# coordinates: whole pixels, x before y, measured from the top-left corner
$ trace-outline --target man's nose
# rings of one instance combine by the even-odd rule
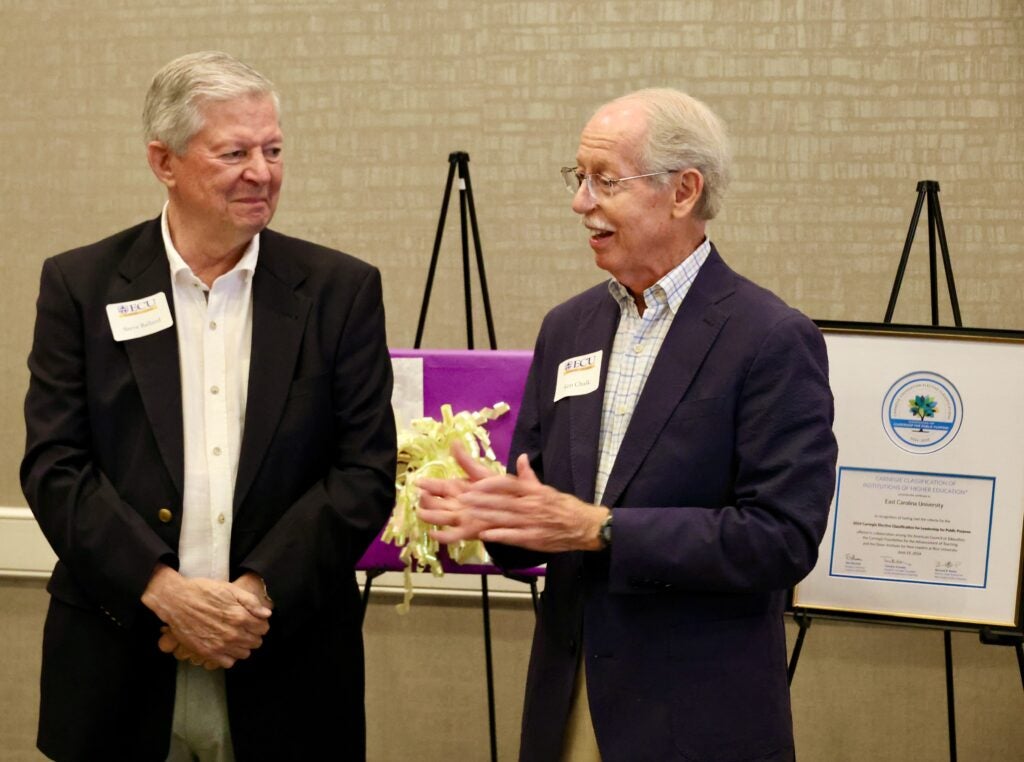
[[[243,174],[243,178],[253,183],[262,185],[269,183],[271,175],[269,165],[261,149],[257,149],[251,152]]]
[[[578,214],[585,214],[594,209],[596,205],[596,200],[590,191],[588,182],[584,181],[580,184],[574,195],[571,209]]]

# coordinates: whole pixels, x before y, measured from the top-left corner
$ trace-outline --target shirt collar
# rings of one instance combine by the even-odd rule
[[[650,306],[666,303],[674,316],[691,287],[700,269],[710,253],[711,245],[709,239],[705,238],[701,245],[679,264],[643,292],[644,303]],[[623,284],[613,278],[608,281],[609,292],[624,309],[635,302],[633,296]]]
[[[161,215],[161,231],[166,253],[170,267],[172,280],[176,279],[183,272],[195,277],[192,271],[175,247],[170,234],[167,211],[169,202],[165,202]],[[258,258],[260,237],[258,233],[251,240],[247,246],[241,258],[229,272],[235,272],[246,273],[250,279],[255,271]]]

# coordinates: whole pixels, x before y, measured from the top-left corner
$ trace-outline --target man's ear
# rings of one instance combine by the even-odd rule
[[[698,169],[690,168],[679,172],[674,184],[674,200],[673,217],[680,218],[690,216],[702,195],[704,186],[704,178]]]
[[[147,158],[152,171],[158,180],[168,188],[175,187],[175,178],[172,163],[173,153],[163,141],[152,141],[147,144]]]

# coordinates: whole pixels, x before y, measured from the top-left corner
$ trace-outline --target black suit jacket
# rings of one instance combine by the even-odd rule
[[[831,429],[833,411],[824,341],[815,324],[770,293],[733,272],[713,249],[672,323],[639,398],[601,500],[615,510],[611,551],[544,556],[506,547],[487,546],[505,568],[521,568],[548,560],[545,589],[531,655],[523,719],[521,759],[530,762],[558,759],[578,661],[585,665],[590,710],[602,758],[608,762],[790,760],[793,752],[782,611],[785,591],[814,567],[833,492],[837,448]],[[587,501],[593,501],[605,380],[595,392],[553,401],[559,367],[563,360],[603,349],[605,375],[620,311],[604,283],[551,310],[542,326],[509,455],[526,452],[542,482]]]
[[[174,309],[169,270],[157,218],[98,243],[53,257],[44,263],[26,401],[27,447],[20,474],[27,500],[59,559],[50,581],[51,605],[45,626],[39,747],[57,759],[165,759],[170,735],[176,661],[158,651],[159,622],[139,601],[157,562],[176,567],[184,475],[181,392],[176,329],[115,343],[104,307],[164,292]],[[253,330],[248,396],[235,493],[230,557],[231,577],[250,570],[264,577],[276,605],[263,646],[226,673],[233,741],[239,760],[309,758],[330,744],[339,757],[363,758],[364,742],[361,613],[353,566],[385,521],[394,499],[395,435],[390,403],[392,383],[378,270],[347,255],[265,230],[252,286]]]

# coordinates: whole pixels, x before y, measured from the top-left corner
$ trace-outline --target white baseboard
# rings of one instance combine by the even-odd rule
[[[26,507],[0,507],[0,577],[29,578],[48,578],[56,561],[56,557],[43,535],[30,510]]]

